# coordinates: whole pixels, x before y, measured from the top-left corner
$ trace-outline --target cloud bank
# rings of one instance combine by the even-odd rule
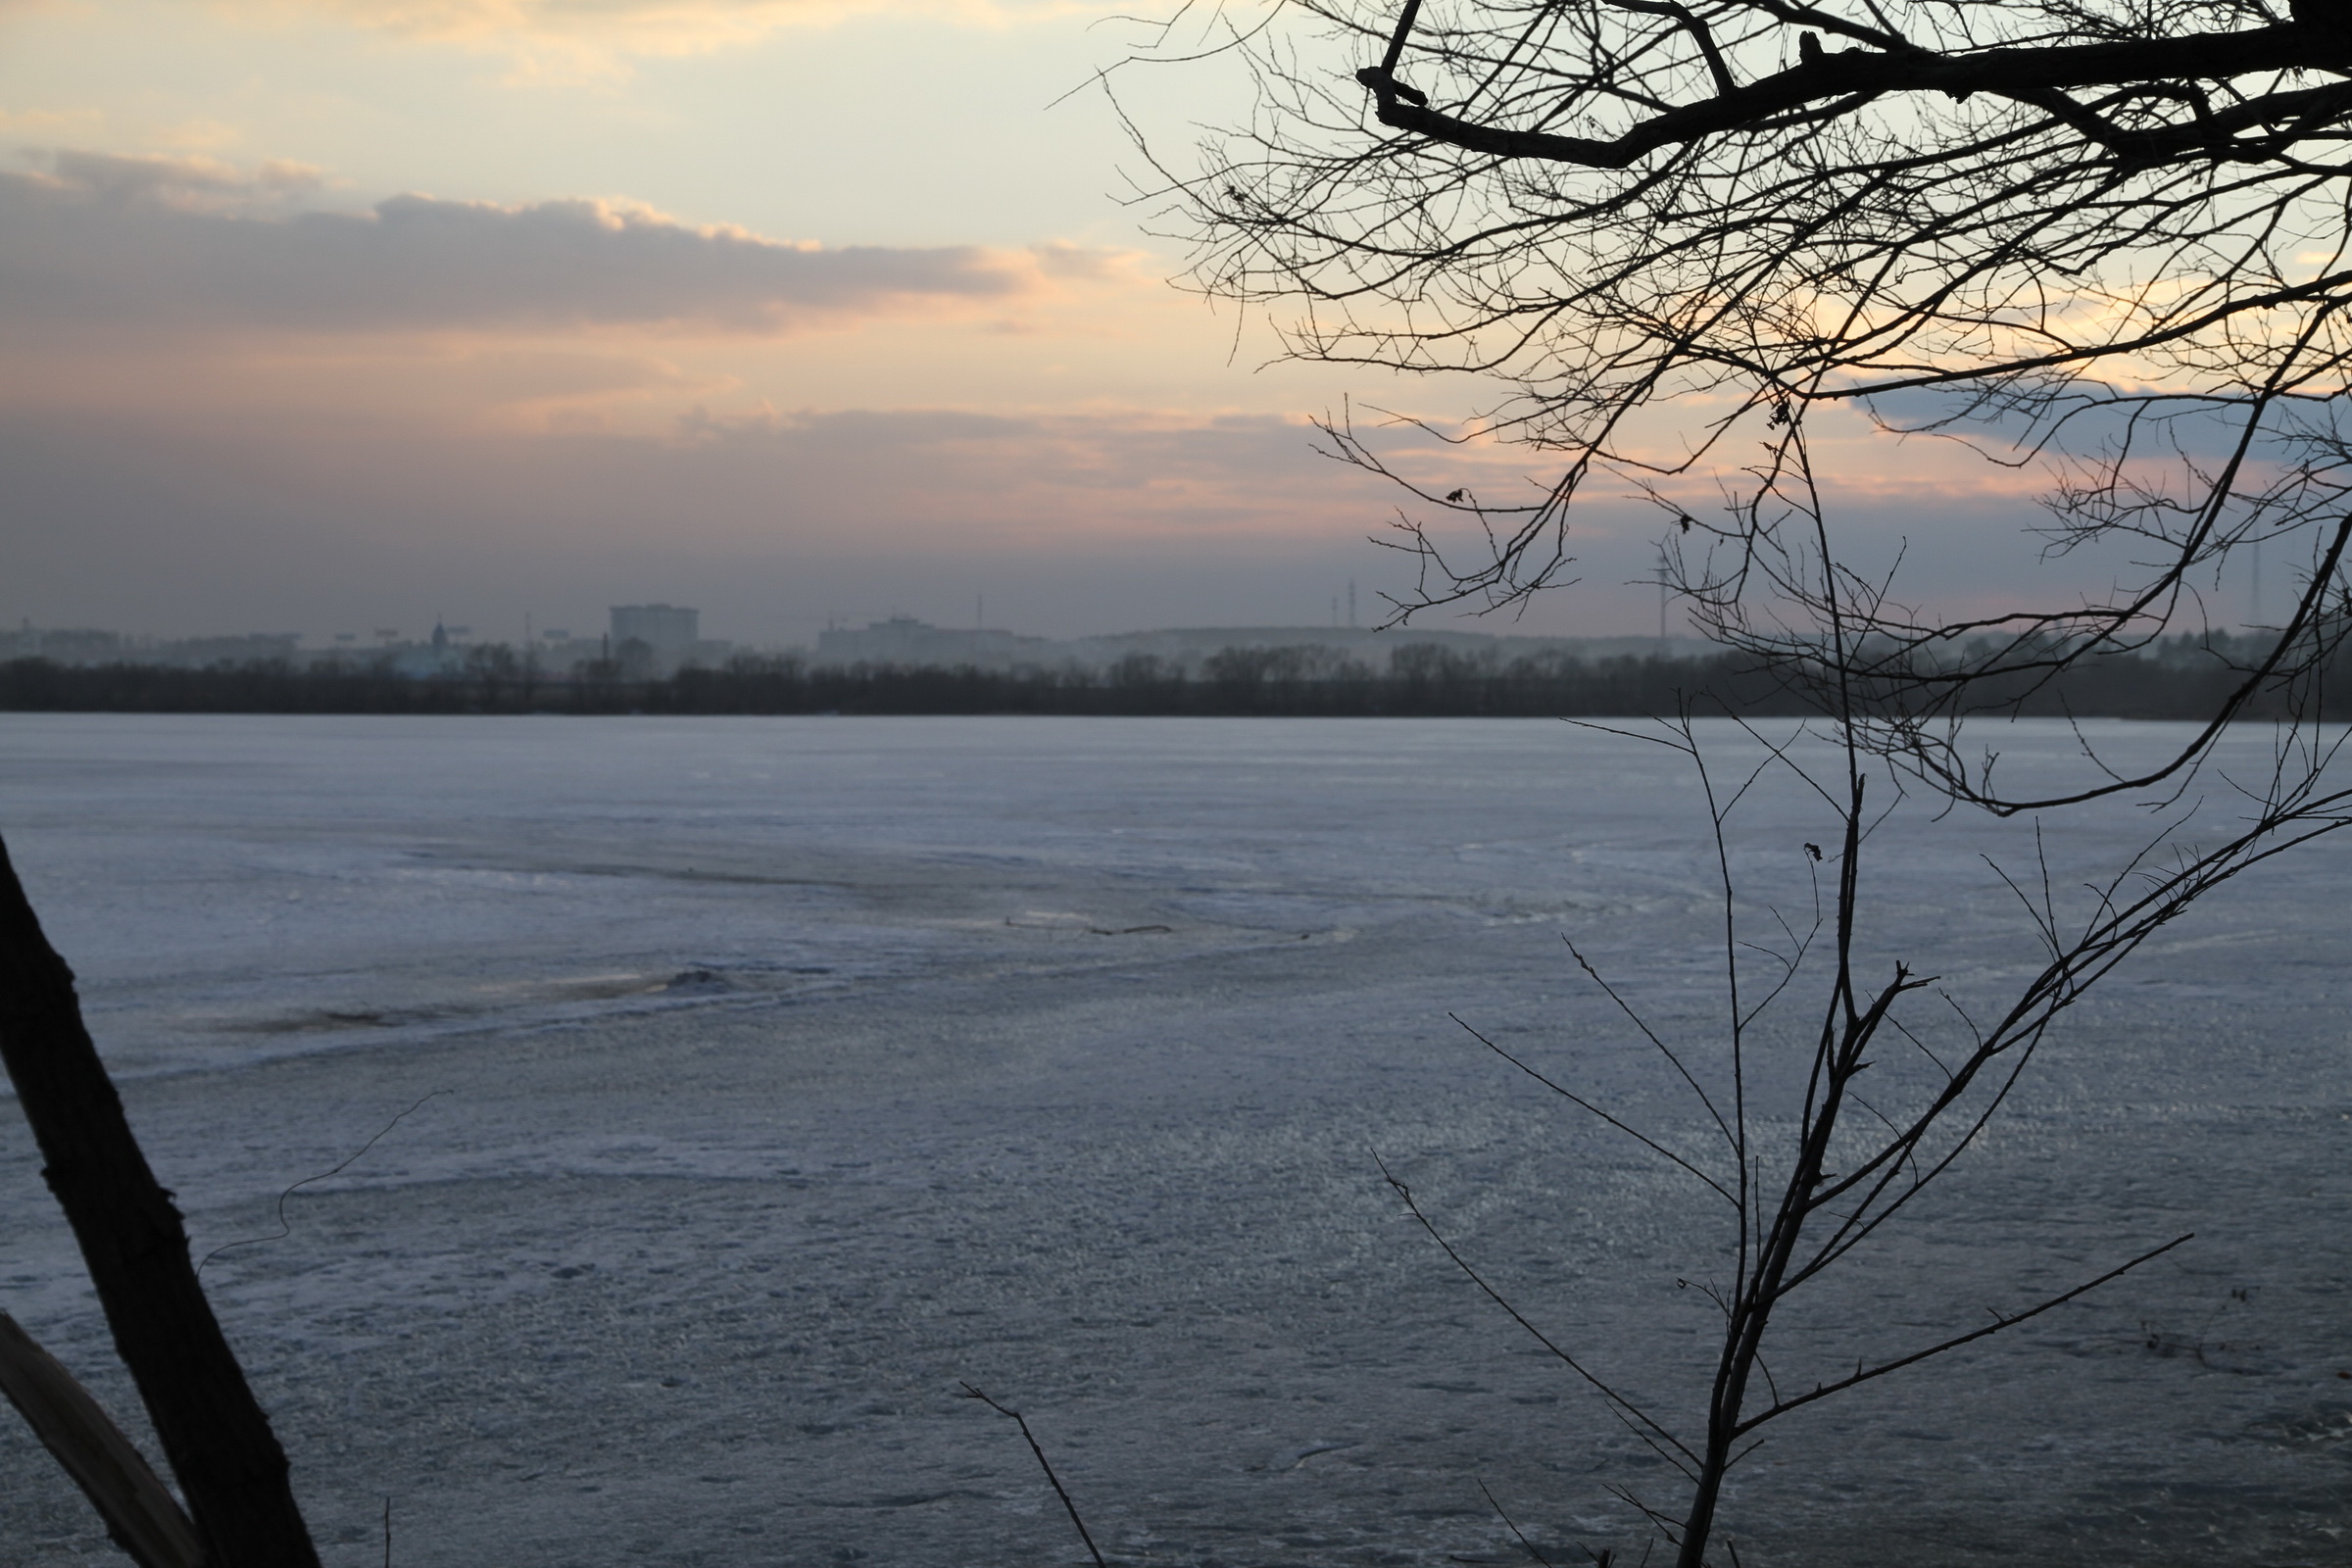
[[[318,188],[318,172],[280,163],[243,173],[211,161],[55,153],[44,172],[0,174],[0,320],[66,326],[363,332],[472,329],[533,330],[605,324],[770,335],[855,316],[1001,301],[1085,271],[1084,253],[1024,255],[968,247],[795,246],[726,226],[696,226],[628,203],[574,198],[508,206],[399,195],[359,214],[294,210],[290,202]]]

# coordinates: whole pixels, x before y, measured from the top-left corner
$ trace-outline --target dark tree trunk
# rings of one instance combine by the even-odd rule
[[[181,1217],[146,1163],[80,1015],[71,969],[51,948],[0,843],[0,1054],[46,1162],[43,1173],[75,1234],[122,1357],[132,1374],[214,1568],[317,1568],[318,1559],[292,1495],[286,1458],[197,1284]]]

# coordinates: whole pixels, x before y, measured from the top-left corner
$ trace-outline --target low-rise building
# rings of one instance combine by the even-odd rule
[[[1007,630],[993,628],[942,628],[909,616],[899,615],[872,622],[860,629],[827,629],[819,634],[813,662],[825,664],[859,664],[921,667],[1007,669],[1021,663],[1047,662],[1059,653],[1058,647],[1042,638],[1019,637]]]

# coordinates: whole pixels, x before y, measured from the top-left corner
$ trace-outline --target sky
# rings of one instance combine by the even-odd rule
[[[1115,0],[0,0],[0,618],[174,636],[259,631],[422,635],[437,617],[515,640],[526,623],[595,632],[615,602],[696,605],[708,636],[777,647],[893,613],[1062,637],[1164,625],[1328,624],[1355,582],[1365,623],[1410,581],[1410,561],[1379,545],[1400,496],[1315,452],[1312,417],[1354,407],[1456,418],[1479,406],[1479,388],[1279,362],[1272,327],[1177,286],[1186,252],[1135,193],[1144,169],[1098,78],[1140,40]],[[1852,431],[1838,438],[1879,545],[1948,587],[1992,590],[1984,538],[2017,539],[2017,487]],[[1578,579],[1494,630],[1615,636],[1657,629],[1653,511],[1604,493],[1578,519]],[[1214,65],[1117,72],[1119,104],[1159,145],[1181,149],[1247,101],[1232,73]],[[1546,477],[1542,454],[1421,444],[1401,457],[1421,475],[1478,480],[1485,496]]]

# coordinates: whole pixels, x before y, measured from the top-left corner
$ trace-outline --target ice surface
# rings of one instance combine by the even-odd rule
[[[1027,1412],[1112,1555],[1130,1563],[1443,1563],[1528,1560],[1490,1509],[1481,1481],[1556,1563],[1639,1533],[1610,1485],[1671,1502],[1670,1477],[1502,1317],[1405,1218],[1379,1179],[1375,1150],[1530,1316],[1687,1425],[1718,1268],[1715,1217],[1639,1152],[1576,1116],[1470,1040],[1450,1012],[1673,1141],[1697,1147],[1689,1102],[1573,965],[1564,934],[1702,1057],[1721,1009],[1695,780],[1676,757],[1637,741],[1538,721],[203,718],[0,714],[0,825],[200,1251],[275,1233],[276,1198],[432,1095],[346,1172],[285,1204],[291,1232],[220,1254],[204,1276],[293,1454],[298,1484],[331,1564],[381,1562],[389,1496],[399,1567],[834,1563],[989,1568],[1084,1560],[1015,1432],[955,1393],[965,1378]],[[2341,1564],[2352,1560],[2352,1063],[2346,1058],[2346,849],[2322,843],[2212,897],[2069,1018],[1962,1175],[1870,1257],[1790,1317],[1777,1374],[1796,1382],[1959,1331],[2190,1229],[2199,1240],[2130,1279],[1916,1374],[1790,1419],[1735,1482],[1727,1522],[1748,1565]],[[1989,999],[2034,956],[2014,901],[1981,858],[2034,866],[2033,825],[1903,808],[1871,858],[1873,946]],[[0,1299],[126,1415],[133,1409],[27,1137],[0,1118]],[[0,1422],[0,1562],[46,1565],[109,1555],[94,1520],[13,1424]],[[1743,802],[1732,848],[1743,888],[1803,922],[1820,807],[1785,784]],[[2052,832],[2047,849],[2062,899],[2132,852],[2150,819],[2122,804]],[[2005,734],[2010,766],[2073,766],[2075,737],[2056,725]],[[2151,755],[2177,731],[2097,726],[2100,744]],[[2190,831],[2218,830],[2235,807],[2217,783]],[[2251,730],[2231,765],[2255,767],[2268,742]]]

